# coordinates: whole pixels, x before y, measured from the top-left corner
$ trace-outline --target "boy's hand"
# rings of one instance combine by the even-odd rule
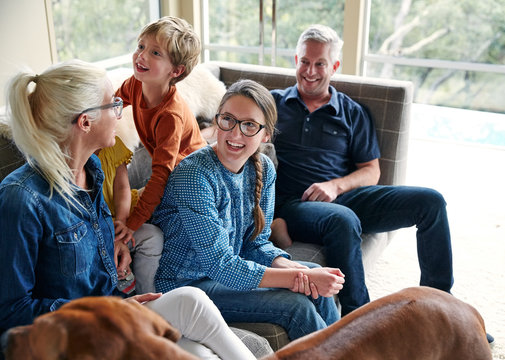
[[[115,220],[114,222],[115,234],[115,241],[120,241],[126,245],[127,245],[129,241],[132,241],[132,248],[135,247],[135,240],[133,236],[134,231],[127,227],[125,222],[121,220]]]
[[[114,241],[114,261],[117,269],[117,273],[123,277],[128,274],[129,266],[132,261],[128,247],[120,241]]]

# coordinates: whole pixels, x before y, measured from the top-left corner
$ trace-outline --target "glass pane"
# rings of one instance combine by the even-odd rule
[[[259,10],[258,1],[254,0],[231,0],[209,0],[209,37],[210,43],[228,46],[259,46],[258,38],[259,30]]]
[[[210,56],[211,60],[218,60],[258,64],[260,56],[260,19],[259,0],[208,0],[208,6],[209,40],[210,44],[233,47],[237,50],[212,50]],[[293,67],[294,62],[293,58],[297,40],[301,32],[310,24],[319,23],[333,27],[342,37],[344,0],[323,1],[276,0],[277,38],[276,47],[280,51],[285,53],[276,56],[276,66]],[[264,64],[271,64],[272,28],[272,0],[264,0],[264,29]],[[238,49],[241,47],[247,47],[250,49]]]
[[[367,76],[378,77],[385,66],[391,66],[390,77],[394,79],[412,81],[414,85],[414,102],[420,103],[494,112],[505,112],[505,105],[501,94],[505,94],[505,74],[444,69],[440,69],[373,63],[368,63],[367,70]]]
[[[420,104],[413,104],[412,111],[412,118],[410,132],[417,139],[433,139],[452,142],[495,146],[505,151],[505,115],[503,114],[470,110]]]
[[[458,62],[500,65],[505,64],[505,38],[503,30],[505,14],[505,0],[474,1],[466,0],[374,0],[371,5],[369,43],[369,54],[391,57],[442,60]],[[505,74],[501,73],[469,71],[450,69],[436,69],[420,64],[416,66],[395,65],[374,60],[366,62],[366,75],[387,78],[409,80],[414,82],[416,91],[414,101],[421,103],[495,112],[505,112],[505,104],[498,94],[505,93]]]
[[[159,7],[154,6],[156,14],[152,14],[151,6],[152,0],[134,0],[112,1],[90,0],[52,0],[52,8],[58,61],[63,61],[74,58],[92,62],[98,61],[132,53],[136,45],[136,39],[142,27],[153,19],[159,17]]]
[[[484,1],[466,0],[372,0],[371,5],[369,44],[369,53],[384,55],[447,60],[496,64],[505,64],[505,39],[504,32],[505,0],[488,0]]]
[[[277,50],[288,49],[293,51],[293,56],[277,56],[276,65],[283,67],[294,67],[294,52],[298,38],[303,31],[311,24],[319,24],[326,25],[334,29],[342,39],[343,37],[343,25],[345,0],[321,1],[277,0],[276,3],[277,12],[276,16],[277,28]],[[271,37],[268,40],[269,47],[271,43]]]

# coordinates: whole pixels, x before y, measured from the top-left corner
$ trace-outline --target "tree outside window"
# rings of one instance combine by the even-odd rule
[[[58,61],[63,61],[75,58],[91,62],[95,62],[130,54],[134,51],[138,34],[143,26],[152,20],[159,17],[159,5],[156,0],[153,7],[153,0],[111,0],[107,1],[95,0],[52,0],[52,11]],[[128,56],[126,62],[132,62]]]
[[[216,60],[258,64],[260,49],[260,1],[254,0],[202,0],[207,2],[208,14],[208,45],[214,45],[210,52],[210,60]],[[319,23],[332,27],[342,36],[343,26],[344,6],[345,0],[323,1],[276,0],[275,26],[277,56],[275,62],[278,67],[294,67],[294,53],[298,37],[305,28],[312,24]],[[264,64],[271,64],[271,56],[273,22],[272,0],[264,0],[263,6],[264,42]]]
[[[367,61],[366,75],[407,80],[415,82],[415,102],[420,103],[505,113],[505,104],[501,95],[505,90],[505,0],[488,0],[484,1],[462,0],[373,0],[371,4],[369,42],[369,54],[397,58],[424,60],[441,60],[442,65],[447,61],[482,65],[482,71],[474,70],[447,63],[449,67],[430,67],[430,63],[419,62],[419,66],[400,65],[389,62]]]

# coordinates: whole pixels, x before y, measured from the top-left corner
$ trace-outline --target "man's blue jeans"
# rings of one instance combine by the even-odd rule
[[[324,246],[328,266],[340,268],[346,277],[344,286],[338,295],[342,308],[342,316],[370,301],[365,282],[361,249],[361,234],[385,232],[417,225],[417,245],[418,257],[421,273],[420,285],[428,286],[449,292],[453,283],[452,256],[451,241],[445,201],[442,195],[433,189],[407,186],[382,186],[378,185],[359,188],[338,196],[334,203],[302,201],[298,199],[289,199],[283,202],[278,202],[275,216],[283,218],[287,223],[289,234],[293,241],[299,241],[320,244]]]
[[[238,322],[260,322],[276,324],[284,328],[288,334],[289,339],[293,340],[318,330],[323,329],[340,319],[340,316],[333,297],[321,297],[314,299],[303,294],[293,292],[287,289],[271,288],[259,288],[248,291],[237,291],[209,279],[202,279],[188,284],[203,290],[216,305],[227,323]],[[300,262],[310,267],[316,266],[316,264]]]

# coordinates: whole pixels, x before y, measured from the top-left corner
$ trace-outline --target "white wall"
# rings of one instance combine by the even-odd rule
[[[50,40],[48,28],[45,4],[45,0],[0,0],[0,106],[5,105],[6,99],[5,89],[9,79],[21,69],[27,66],[37,73],[42,71],[52,64]]]

